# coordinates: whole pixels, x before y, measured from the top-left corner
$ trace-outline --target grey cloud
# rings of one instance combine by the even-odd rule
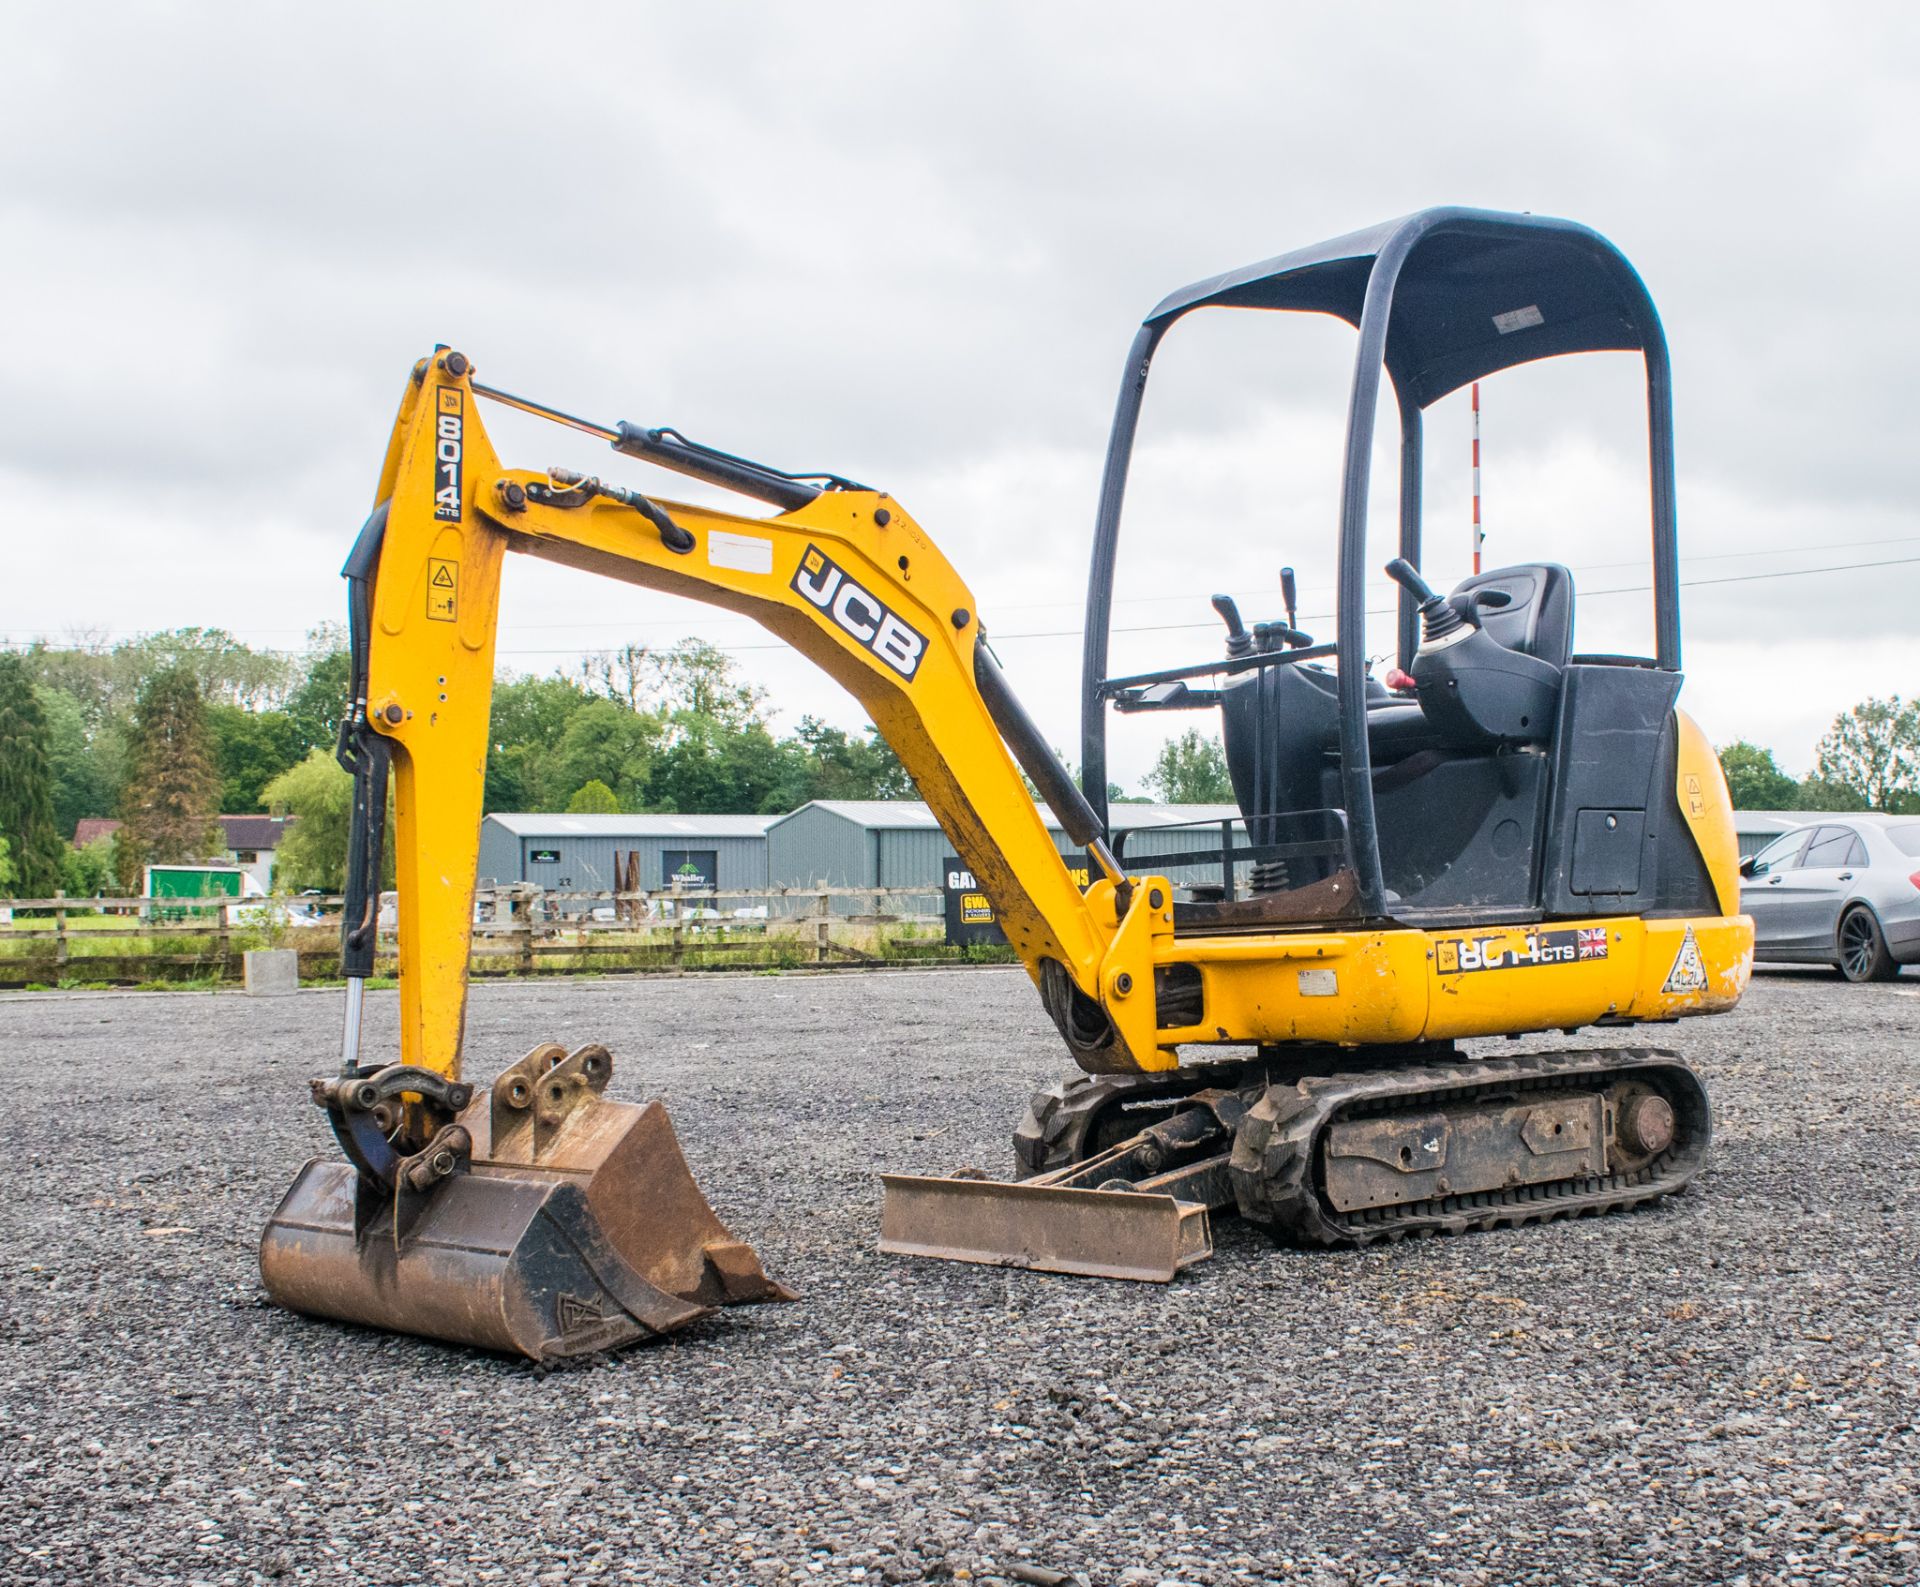
[[[1684,488],[1715,503],[1691,549],[1719,554],[1783,502],[1806,502],[1805,541],[1851,540],[1913,521],[1917,464],[1904,398],[1920,335],[1907,284],[1920,225],[1915,13],[1864,5],[1825,20],[1790,6],[1213,7],[1185,18],[1147,6],[320,7],[34,9],[12,19],[9,92],[0,106],[0,293],[9,326],[0,372],[0,465],[54,503],[78,490],[126,515],[161,509],[209,555],[251,542],[268,519],[343,540],[364,505],[405,369],[435,339],[456,339],[500,382],[596,416],[662,422],[792,465],[833,467],[896,489],[991,596],[1002,566],[1023,558],[1052,589],[1078,585],[1107,419],[1131,328],[1162,293],[1189,280],[1432,202],[1463,202],[1572,214],[1614,237],[1649,279],[1676,350]],[[1198,368],[1193,401],[1152,415],[1197,438],[1238,420],[1255,377],[1315,435],[1344,379],[1344,346],[1322,338],[1283,358],[1252,337]],[[1749,615],[1900,628],[1902,572],[1869,588],[1837,576],[1691,604],[1704,633],[1735,633]],[[1588,420],[1571,387],[1539,395],[1524,444],[1543,448]],[[80,622],[57,590],[0,612],[0,624]],[[173,622],[163,572],[134,623]],[[1056,464],[1044,491],[1022,488],[1018,464],[1040,455]],[[1301,540],[1329,532],[1300,507]]]

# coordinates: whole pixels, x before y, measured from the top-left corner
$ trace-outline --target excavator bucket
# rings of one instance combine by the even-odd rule
[[[794,1298],[722,1224],[694,1182],[663,1106],[611,1102],[602,1095],[613,1068],[604,1047],[537,1047],[478,1097],[423,1070],[400,1066],[315,1085],[352,1161],[316,1158],[305,1166],[268,1224],[261,1242],[260,1269],[271,1299],[295,1311],[548,1360],[612,1350],[677,1330],[725,1305]],[[408,1108],[450,1103],[445,1122],[420,1149],[387,1165],[378,1157],[378,1139]]]

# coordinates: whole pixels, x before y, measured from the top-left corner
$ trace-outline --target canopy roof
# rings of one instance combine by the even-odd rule
[[[1641,350],[1664,344],[1658,318],[1639,276],[1613,245],[1588,227],[1560,219],[1459,208],[1430,209],[1196,283],[1165,298],[1144,322],[1162,329],[1190,310],[1209,305],[1329,313],[1358,326],[1374,265],[1384,255],[1406,251],[1393,296],[1384,361],[1398,389],[1422,408],[1471,381],[1508,367],[1560,354],[1599,350]]]

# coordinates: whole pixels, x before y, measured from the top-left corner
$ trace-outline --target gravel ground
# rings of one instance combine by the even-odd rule
[[[255,1234],[301,1158],[329,1147],[303,1081],[329,1064],[341,996],[111,995],[0,999],[17,1112],[0,1172],[0,1579],[8,1582],[1017,1580],[1043,1567],[1103,1583],[1911,1582],[1920,1579],[1920,1293],[1913,1242],[1920,1211],[1920,982],[1851,988],[1820,974],[1764,973],[1737,1014],[1660,1033],[1704,1069],[1720,1116],[1714,1157],[1689,1195],[1632,1215],[1343,1254],[1292,1252],[1226,1223],[1216,1258],[1165,1289],[889,1259],[875,1254],[879,1170],[1006,1165],[1006,1138],[1029,1090],[1061,1067],[1059,1044],[1018,971],[512,984],[477,989],[468,1043],[483,1078],[539,1039],[609,1041],[618,1095],[664,1097],[710,1199],[804,1303],[737,1310],[603,1368],[539,1376],[523,1363],[296,1318],[262,1304],[254,1267]],[[395,995],[374,993],[372,1040],[391,1040]]]

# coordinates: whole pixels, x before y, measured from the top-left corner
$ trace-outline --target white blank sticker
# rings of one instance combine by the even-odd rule
[[[1543,324],[1544,318],[1537,306],[1530,305],[1494,315],[1493,324],[1498,332],[1504,335]]]
[[[771,574],[773,566],[773,543],[768,539],[713,530],[708,536],[708,560],[712,566],[755,574]]]
[[[1303,997],[1323,997],[1336,996],[1338,992],[1337,971],[1330,969],[1304,969],[1297,972],[1298,993]]]

